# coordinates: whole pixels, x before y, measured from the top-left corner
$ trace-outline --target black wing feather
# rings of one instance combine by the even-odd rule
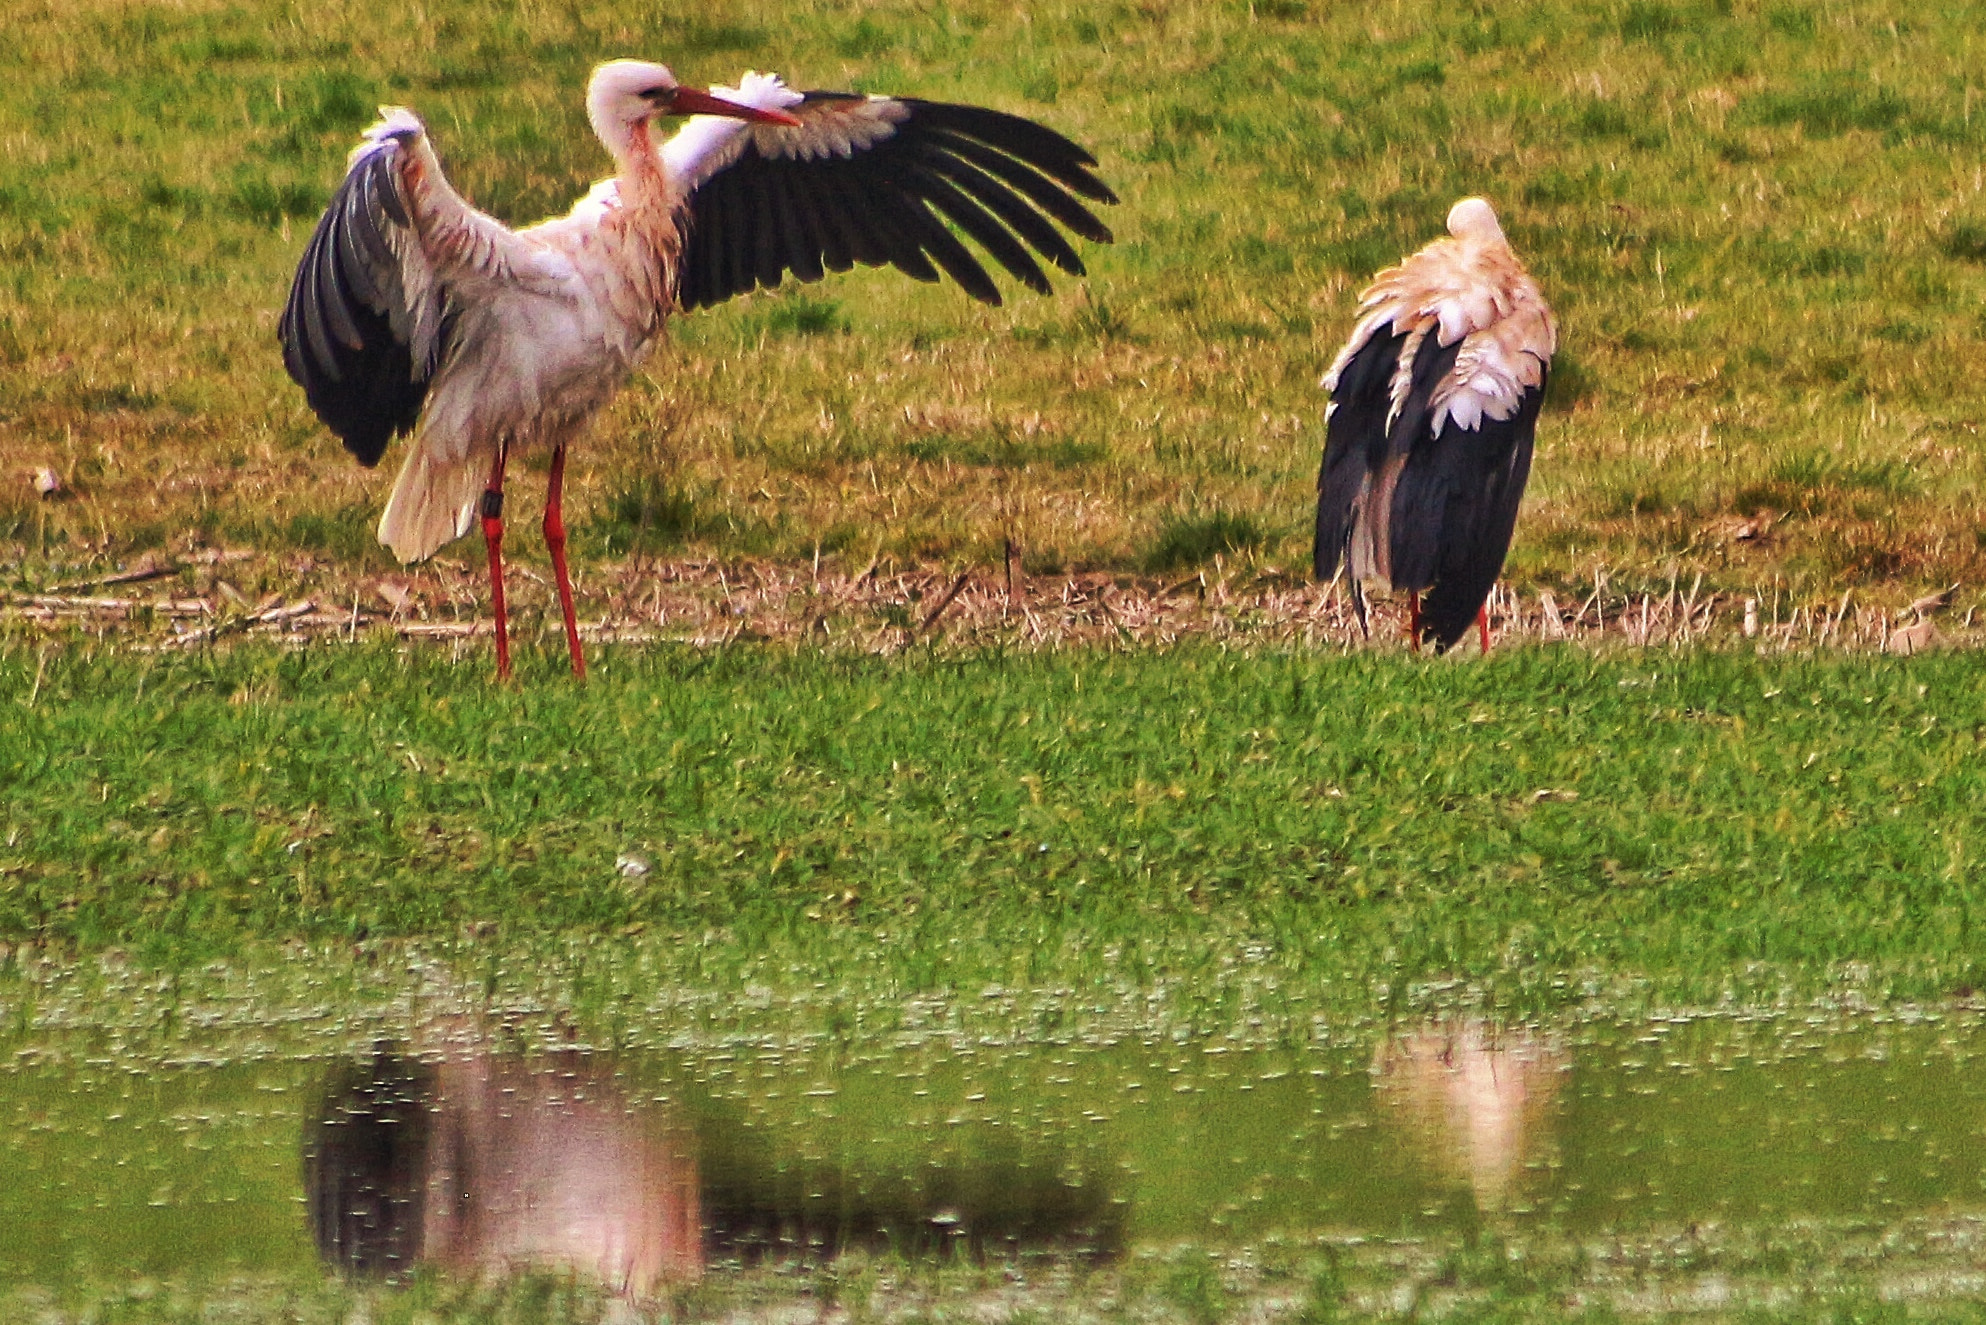
[[[313,237],[293,284],[292,297],[302,329],[301,336],[302,348],[309,353],[298,357],[300,363],[316,366],[329,384],[341,384],[346,379],[343,358],[325,326],[325,316],[321,307],[321,285],[317,274],[329,264],[323,252],[325,246],[321,235]]]
[[[1433,390],[1451,373],[1461,347],[1460,341],[1442,348],[1432,331],[1421,340],[1411,369],[1409,391],[1388,437],[1387,456],[1404,459],[1404,466],[1394,487],[1391,506],[1384,514],[1386,528],[1378,533],[1388,546],[1389,576],[1393,589],[1426,591],[1435,579],[1443,534],[1442,505],[1447,487],[1456,480],[1454,457],[1467,456],[1470,444],[1460,439],[1472,436],[1451,425],[1445,428],[1443,438],[1433,437],[1428,426]]]
[[[786,245],[792,230],[792,222],[783,205],[783,191],[781,187],[781,170],[772,170],[764,173],[744,189],[744,195],[762,222],[754,228],[752,275],[757,285],[768,288],[777,287],[791,259]]]
[[[711,305],[755,288],[776,286],[789,270],[802,282],[854,265],[890,265],[923,282],[949,276],[977,300],[998,305],[1002,296],[985,267],[950,227],[955,226],[1015,278],[1036,291],[1051,288],[1030,248],[1064,271],[1083,274],[1080,258],[1051,222],[1096,242],[1111,242],[1111,233],[1078,199],[1115,203],[1116,197],[1092,171],[1094,157],[1067,138],[1026,118],[978,107],[903,98],[907,114],[889,135],[843,156],[767,157],[750,137],[736,159],[704,180],[691,194],[685,251],[679,265],[678,305],[686,310]],[[824,103],[859,100],[857,93],[807,92],[796,112]]]
[[[998,218],[936,172],[914,167],[911,174],[913,182],[934,207],[978,243],[1013,276],[1031,289],[1044,294],[1053,291],[1049,281],[1027,249]]]
[[[1335,575],[1351,539],[1353,505],[1367,478],[1382,465],[1386,449],[1386,420],[1390,403],[1390,381],[1406,336],[1375,333],[1346,364],[1332,393],[1326,441],[1319,476],[1313,564],[1316,577],[1325,581]]]
[[[1079,235],[1098,243],[1114,242],[1113,233],[1091,212],[1052,180],[1028,168],[1025,164],[969,139],[940,134],[932,139],[966,161],[979,165],[1039,206],[1058,222]]]
[[[775,206],[779,213],[785,263],[800,281],[817,281],[824,275],[827,240],[811,210],[804,205],[806,196],[803,188],[792,187],[788,178],[790,170],[771,174]]]
[[[385,308],[387,295],[385,287],[373,275],[372,268],[390,269],[393,259],[390,247],[374,221],[372,190],[363,186],[349,192],[341,210],[353,252],[359,260],[345,265],[341,275],[349,286],[354,297],[367,306]]]
[[[726,224],[726,219],[737,210],[734,206],[738,184],[735,179],[720,179],[713,182],[709,204],[711,216],[712,250],[710,266],[713,280],[718,288],[732,289],[738,286],[736,250],[750,236],[736,225]]]
[[[1086,269],[1077,253],[1048,220],[1022,199],[985,172],[961,159],[928,151],[920,158],[933,170],[943,175],[995,215],[1046,259],[1065,272],[1078,276],[1086,275]]]
[[[321,263],[316,269],[317,294],[325,325],[323,330],[347,350],[363,348],[363,336],[350,311],[356,303],[350,288],[351,283],[344,270],[346,263]]]
[[[914,234],[907,228],[901,192],[885,181],[864,182],[852,174],[825,180],[857,235],[873,244],[877,259],[872,265],[891,265],[920,282],[935,283],[943,278],[927,258]]]
[[[735,239],[735,228],[724,224],[729,208],[725,205],[727,187],[721,179],[708,192],[708,196],[700,198],[692,238],[696,232],[710,231],[712,236],[710,242],[699,244],[688,241],[679,264],[681,286],[714,289],[726,288],[728,281],[725,268],[725,248],[720,238],[729,230]]]
[[[1082,196],[1101,202],[1116,203],[1116,195],[1086,168],[1097,164],[1092,155],[1069,139],[1032,120],[987,108],[953,103],[938,103],[906,98],[902,103],[913,108],[913,119],[921,118],[929,128],[953,133],[981,142],[1039,169]]]
[[[409,224],[396,181],[399,143],[389,140],[363,155],[345,177],[316,226],[300,260],[279,325],[285,368],[303,390],[312,409],[362,465],[376,465],[392,437],[411,431],[418,420],[434,365],[414,363],[410,344],[394,331],[395,312],[404,326],[413,324],[412,310],[395,307],[401,297],[392,252],[381,226]]]
[[[872,209],[864,205],[860,197],[844,189],[842,181],[831,176],[820,181],[820,187],[809,195],[817,200],[823,215],[839,233],[853,263],[873,266],[892,265],[892,251],[885,247],[882,233],[865,223],[865,214]]]
[[[907,191],[899,192],[898,206],[893,219],[927,257],[975,298],[992,305],[1000,305],[1001,299],[998,289],[973,255],[936,216],[922,198]]]
[[[828,271],[847,271],[855,264],[854,247],[847,236],[832,198],[827,193],[796,189],[790,194],[796,210],[809,219],[812,233],[819,239],[821,264]],[[796,264],[795,273],[803,280],[809,279]]]
[[[1443,510],[1440,558],[1432,588],[1423,601],[1422,631],[1439,653],[1454,645],[1473,622],[1501,573],[1506,558],[1532,458],[1536,422],[1544,393],[1544,381],[1526,393],[1513,417],[1504,421],[1483,420],[1478,432],[1444,428],[1444,439],[1455,433],[1456,448],[1468,457],[1453,467],[1457,476]]]
[[[1313,565],[1319,579],[1335,575],[1353,534],[1353,507],[1363,486],[1391,459],[1405,457],[1389,508],[1365,515],[1385,522],[1374,534],[1387,545],[1391,587],[1423,593],[1420,633],[1439,652],[1452,647],[1472,623],[1502,570],[1528,474],[1543,386],[1527,392],[1511,420],[1483,420],[1477,429],[1464,429],[1449,421],[1438,438],[1431,433],[1429,418],[1433,389],[1452,372],[1461,343],[1442,347],[1431,333],[1420,342],[1411,371],[1409,392],[1390,431],[1391,382],[1407,337],[1379,331],[1346,363],[1337,383],[1320,474]]]

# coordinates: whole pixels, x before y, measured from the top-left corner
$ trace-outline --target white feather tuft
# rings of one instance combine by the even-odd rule
[[[378,526],[378,538],[404,564],[427,559],[446,544],[467,533],[474,524],[480,494],[487,483],[491,457],[477,450],[460,460],[449,460],[439,456],[423,437],[408,453]]]
[[[733,161],[747,139],[750,126],[744,121],[722,116],[692,116],[660,149],[666,175],[686,194]],[[748,72],[736,88],[716,86],[709,89],[711,94],[728,101],[761,109],[788,109],[803,102],[803,95],[787,87],[777,75]]]
[[[367,143],[375,144],[397,137],[425,134],[425,125],[418,115],[407,107],[381,106],[378,108],[379,120],[365,130],[363,136]],[[362,147],[356,150],[361,153],[367,149]]]

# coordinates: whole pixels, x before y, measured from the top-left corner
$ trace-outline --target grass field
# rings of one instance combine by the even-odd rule
[[[687,319],[579,455],[572,482],[588,598],[610,594],[630,554],[943,568],[997,563],[1011,537],[1033,570],[1174,571],[1217,555],[1300,569],[1320,433],[1317,380],[1369,271],[1432,236],[1456,195],[1487,193],[1562,314],[1563,346],[1510,576],[1521,589],[1588,587],[1600,569],[1625,593],[1703,574],[1710,588],[1833,602],[1845,588],[1895,596],[1980,575],[1986,273],[1981,35],[1969,6],[1658,1],[1373,7],[1272,0],[1093,5],[743,0],[708,14],[655,5],[440,0],[398,23],[361,4],[5,0],[0,113],[0,560],[17,588],[37,587],[153,551],[251,550],[236,587],[249,594],[350,588],[391,569],[369,532],[390,473],[360,472],[310,416],[275,355],[273,323],[304,236],[375,102],[411,102],[429,118],[454,178],[475,201],[516,222],[561,209],[605,166],[578,106],[585,70],[600,57],[640,52],[707,82],[770,66],[809,86],[853,86],[986,102],[1042,118],[1094,147],[1123,201],[1090,279],[992,311],[888,273],[861,273]],[[36,501],[28,477],[46,464],[68,485],[65,500]]]
[[[0,658],[0,931],[69,953],[125,949],[146,965],[184,965],[291,940],[475,940],[511,952],[570,935],[612,936],[643,956],[642,980],[705,989],[828,987],[887,995],[983,987],[1189,988],[1217,1001],[1236,975],[1269,977],[1287,996],[1365,1016],[1429,983],[1472,986],[1513,1011],[1568,1006],[1624,980],[1652,998],[1699,1002],[1824,992],[1845,978],[1873,998],[1943,998],[1978,987],[1985,684],[1966,655],[1897,660],[1731,654],[1593,656],[1574,647],[1514,649],[1480,664],[1430,666],[1409,657],[1211,649],[864,658],[760,648],[608,652],[592,685],[491,689],[482,666],[369,646],[167,657],[12,647]],[[562,665],[557,655],[530,656],[532,681]]]

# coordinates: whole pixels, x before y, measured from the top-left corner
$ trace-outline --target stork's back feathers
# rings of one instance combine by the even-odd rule
[[[1361,297],[1359,321],[1322,380],[1331,397],[1319,486],[1314,567],[1319,578],[1330,578],[1347,558],[1352,577],[1425,593],[1423,632],[1443,649],[1459,638],[1481,606],[1503,565],[1530,463],[1536,419],[1556,341],[1556,325],[1541,292],[1511,250],[1487,202],[1466,198],[1449,213],[1450,237],[1438,240],[1377,276]]]

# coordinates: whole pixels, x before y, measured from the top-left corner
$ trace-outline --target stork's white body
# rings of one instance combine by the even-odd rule
[[[518,233],[519,242],[539,244],[548,278],[531,282],[495,281],[462,302],[447,354],[431,382],[423,427],[409,450],[379,523],[378,536],[403,563],[421,560],[470,529],[499,444],[514,451],[547,448],[572,441],[592,416],[607,405],[661,330],[660,303],[637,296],[629,273],[667,261],[646,236],[626,225],[601,225],[582,232],[563,220]]]
[[[1082,261],[1050,220],[1101,243],[1111,234],[1077,199],[1114,200],[1084,149],[1038,124],[986,108],[835,92],[800,93],[763,74],[712,94],[679,86],[665,66],[617,60],[596,68],[586,96],[590,123],[618,168],[564,216],[516,232],[471,207],[447,182],[421,121],[409,110],[389,108],[367,132],[302,257],[280,327],[286,366],[317,413],[364,465],[376,464],[394,435],[417,433],[380,521],[379,538],[403,561],[421,560],[470,529],[480,505],[490,556],[500,675],[508,672],[500,554],[503,469],[513,449],[553,450],[545,525],[575,672],[583,675],[559,500],[566,447],[640,363],[671,311],[852,266],[892,264],[918,280],[938,281],[940,268],[977,299],[999,303],[998,288],[946,223],[957,226],[1031,289],[1050,288],[1031,252],[1077,275]],[[693,117],[666,145],[651,136],[662,115]]]
[[[651,138],[649,121],[616,115],[619,98],[611,78],[597,76],[588,99],[593,127],[615,159],[620,173],[597,186],[566,215],[513,232],[469,206],[446,184],[419,120],[406,110],[388,110],[352,160],[412,131],[414,156],[403,172],[416,222],[402,257],[402,272],[445,271],[455,312],[446,354],[436,366],[420,434],[409,451],[379,523],[378,537],[402,562],[420,561],[471,529],[481,492],[501,446],[514,450],[547,449],[570,443],[608,403],[660,334],[672,300],[686,182],[744,132],[742,121],[700,116],[688,141],[665,158]],[[753,77],[743,89],[725,89],[725,99],[766,110],[801,100],[775,78]]]

